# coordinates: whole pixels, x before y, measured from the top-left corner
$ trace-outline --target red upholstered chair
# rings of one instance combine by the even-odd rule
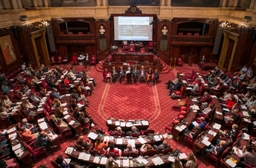
[[[140,133],[134,133],[130,134],[130,136],[135,137],[136,137],[136,138],[140,136]]]
[[[128,157],[134,157],[132,158],[137,157],[138,157],[139,153],[140,152],[125,152],[124,151],[123,156]]]
[[[206,155],[209,159],[213,160],[214,163],[216,163],[216,166],[219,167],[219,165],[221,158],[224,158],[228,153],[231,149],[231,147],[227,147],[229,148],[226,148],[220,156],[218,156],[213,152],[210,153]]]
[[[53,167],[54,168],[62,168],[61,165],[60,165],[54,161],[52,159],[51,163]]]
[[[92,55],[90,61],[90,65],[96,65],[97,63],[97,59],[96,55]]]
[[[199,36],[199,33],[194,33],[195,36]]]
[[[28,145],[26,142],[23,142],[23,143],[30,153],[32,154],[33,160],[35,162],[37,157],[41,155],[45,155],[46,154],[46,150],[44,146],[43,148],[43,146],[38,148],[34,148],[34,143],[35,141],[32,142],[32,143]]]
[[[171,97],[173,99],[178,99],[183,97],[184,90],[185,90],[184,86],[182,86],[181,85],[180,90],[173,90]]]
[[[78,34],[83,34],[83,32],[78,32]]]
[[[72,133],[70,129],[68,128],[67,128],[63,130],[60,128],[60,126],[55,123],[54,124],[53,126],[52,126],[54,130],[54,132],[55,132],[60,135],[60,133],[62,137],[66,137],[72,135]]]
[[[183,66],[183,61],[181,57],[180,56],[177,60],[177,66]]]
[[[183,35],[183,33],[181,32],[179,32],[178,35]]]
[[[186,34],[191,36],[193,34],[189,32]]]
[[[148,136],[148,134],[154,134],[155,131],[151,129],[147,130],[141,130],[141,135],[145,135]]]
[[[145,48],[140,48],[140,53],[143,53],[141,54],[145,53]]]
[[[127,42],[128,41],[123,41],[122,46],[123,44],[123,50],[125,51],[129,51],[130,48]]]
[[[201,96],[204,86],[202,84],[199,86],[199,90],[192,95],[196,96]]]
[[[73,34],[73,32],[68,32],[68,34]]]
[[[57,63],[55,58],[56,57],[52,56],[51,55],[50,60],[51,65],[55,65]]]
[[[164,154],[168,154],[172,152],[174,150],[171,148],[167,148],[169,149],[165,149],[160,152],[160,153]]]
[[[48,84],[47,84],[46,80],[42,80],[42,83],[41,84],[44,89],[49,90]]]
[[[46,102],[45,104],[45,108],[46,110],[50,115],[55,113],[55,110],[51,109],[51,108]]]
[[[148,44],[148,51],[153,51],[154,46],[154,42],[152,41],[151,40]]]
[[[74,56],[73,54],[71,62],[73,65],[77,65],[78,63],[78,58],[75,54]]]

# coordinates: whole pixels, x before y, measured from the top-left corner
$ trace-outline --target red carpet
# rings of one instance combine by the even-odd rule
[[[153,87],[149,85],[140,83],[136,85],[116,84],[107,84],[103,82],[102,72],[98,72],[95,67],[87,68],[90,76],[93,77],[97,85],[93,91],[93,95],[87,97],[90,102],[90,105],[88,109],[89,114],[91,115],[97,125],[95,126],[102,129],[107,130],[106,124],[105,123],[107,118],[112,117],[122,119],[147,119],[151,122],[149,128],[153,129],[157,132],[164,133],[164,127],[171,122],[173,118],[177,117],[177,112],[173,112],[170,108],[174,105],[177,105],[177,100],[172,100],[168,95],[169,91],[165,88],[165,82],[171,79],[172,81],[175,77],[177,72],[182,72],[184,73],[193,71],[192,69],[198,70],[198,66],[194,65],[191,67],[185,65],[182,67],[178,67],[174,68],[169,72],[164,74],[160,74],[160,79],[158,83]],[[56,159],[58,155],[63,154],[68,145],[73,145],[76,141],[70,138],[71,139],[65,140],[61,143],[62,149],[52,154],[40,161],[39,160],[35,166],[37,168],[40,164],[44,164],[50,168],[52,168],[50,160]],[[191,150],[191,146],[189,147],[181,142],[177,142],[173,140],[170,140],[170,144],[174,149],[178,149],[188,154]],[[213,166],[203,159],[198,158],[202,161],[199,168],[211,168],[215,166]],[[80,71],[85,71],[84,67],[80,66],[75,66],[75,70]]]

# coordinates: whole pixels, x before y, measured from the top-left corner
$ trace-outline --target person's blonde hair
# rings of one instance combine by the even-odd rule
[[[188,160],[191,160],[196,163],[197,161],[195,156],[193,152],[191,152],[190,154],[189,152]]]
[[[174,166],[171,167],[178,168],[182,168],[182,166],[180,161],[176,156],[173,164]]]

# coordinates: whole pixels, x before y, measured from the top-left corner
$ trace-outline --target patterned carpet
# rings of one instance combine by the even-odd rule
[[[165,74],[161,74],[159,82],[154,86],[139,83],[135,85],[117,84],[107,84],[103,81],[102,72],[98,72],[95,68],[91,67],[86,69],[91,77],[93,77],[97,85],[94,89],[92,96],[88,96],[89,104],[88,111],[95,122],[97,128],[101,128],[104,130],[108,130],[105,123],[107,118],[112,117],[122,119],[148,119],[150,123],[149,129],[153,129],[157,132],[164,133],[164,127],[171,122],[173,118],[177,117],[177,112],[173,112],[170,108],[174,105],[177,105],[177,100],[172,100],[168,95],[169,91],[166,89],[165,82],[166,82],[175,78],[177,72],[181,72],[185,73],[193,70],[199,70],[197,65],[190,66],[186,65],[182,67],[171,68],[171,71]],[[63,140],[61,145],[62,149],[54,153],[50,153],[47,157],[37,161],[37,164],[33,167],[37,167],[41,164],[45,164],[48,168],[52,168],[50,161],[56,159],[58,155],[63,154],[67,146],[74,144],[75,140],[71,138]],[[192,149],[182,142],[177,142],[171,139],[168,141],[172,147],[188,154]],[[198,168],[210,168],[214,167],[209,162],[204,159],[198,158],[202,161]],[[83,71],[85,70],[83,66],[77,65],[79,66],[75,66],[75,70],[79,71]],[[69,66],[64,67],[69,69]]]

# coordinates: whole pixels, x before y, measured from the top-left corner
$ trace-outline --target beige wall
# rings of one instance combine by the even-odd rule
[[[0,28],[9,27],[15,25],[22,25],[44,20],[50,20],[50,18],[59,17],[93,17],[96,19],[108,19],[111,14],[120,14],[125,12],[129,7],[125,6],[114,7],[102,6],[95,7],[57,7],[53,8],[45,7],[39,7],[35,10],[31,10],[17,9],[13,10],[9,9],[7,10],[0,9]],[[138,6],[138,8],[142,10],[143,13],[148,14],[157,14],[159,19],[168,19],[170,20],[174,17],[199,18],[219,18],[220,21],[227,21],[239,24],[246,26],[255,27],[256,25],[256,9],[249,9],[245,11],[237,10],[230,8],[204,8],[182,7],[160,6],[155,7],[145,6]],[[29,18],[24,23],[19,20],[19,15],[25,15]],[[252,21],[248,22],[244,19],[244,16],[252,16]]]

